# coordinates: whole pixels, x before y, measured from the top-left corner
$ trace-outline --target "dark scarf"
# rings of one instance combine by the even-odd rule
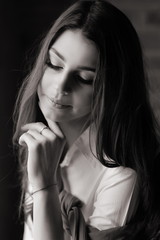
[[[143,221],[133,222],[135,221],[133,221],[122,227],[116,227],[111,229],[103,230],[101,231],[86,224],[84,218],[80,209],[82,205],[80,200],[73,196],[69,193],[64,190],[63,189],[60,193],[61,208],[63,221],[63,226],[66,233],[66,235],[71,236],[73,240],[144,240],[148,239],[153,240],[157,240],[160,238],[154,238],[150,239],[145,237],[144,234],[145,225]],[[70,239],[70,237],[69,237],[65,239]]]

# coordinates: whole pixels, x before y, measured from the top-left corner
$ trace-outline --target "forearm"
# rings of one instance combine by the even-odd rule
[[[61,211],[58,193],[58,189],[57,186],[53,186],[45,190],[40,191],[34,194],[33,195],[33,230],[34,240],[63,240],[64,238],[64,234],[62,224]]]

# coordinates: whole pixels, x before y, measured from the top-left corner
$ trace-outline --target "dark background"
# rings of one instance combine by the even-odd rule
[[[28,72],[28,68],[30,63],[29,59],[34,58],[39,40],[48,29],[51,24],[59,15],[67,7],[72,3],[77,1],[69,0],[64,0],[26,1],[20,0],[18,1],[0,1],[0,239],[5,240],[15,239],[18,240],[22,238],[23,226],[18,218],[18,212],[20,192],[19,179],[18,181],[17,159],[14,158],[12,152],[12,129],[13,125],[12,118],[13,109],[17,93],[23,78],[25,77]],[[160,1],[156,0],[139,0],[110,0],[127,14],[132,21],[138,32],[142,41],[148,71],[151,85],[150,93],[152,106],[157,117],[160,118],[160,37]]]
[[[22,239],[23,225],[18,217],[18,211],[20,195],[20,185],[18,178],[17,161],[12,153],[12,129],[13,125],[12,118],[13,109],[17,93],[23,78],[24,78],[28,71],[30,57],[33,58],[37,48],[38,40],[41,39],[42,34],[47,31],[49,27],[64,9],[74,2],[73,0],[67,1],[56,1],[52,0],[38,1],[11,1],[0,1],[0,240],[17,240]]]

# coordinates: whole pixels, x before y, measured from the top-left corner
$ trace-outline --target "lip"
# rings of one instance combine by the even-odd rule
[[[56,100],[50,98],[49,96],[48,99],[51,105],[56,108],[60,109],[64,109],[71,108],[71,105],[62,104],[62,103],[58,101],[54,101]]]

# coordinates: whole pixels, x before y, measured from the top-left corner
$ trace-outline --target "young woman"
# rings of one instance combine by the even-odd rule
[[[32,71],[22,85],[16,105],[15,118],[16,128],[14,136],[14,141],[19,144],[19,158],[22,180],[22,200],[26,217],[24,239],[44,240],[82,239],[158,239],[160,222],[158,191],[155,185],[158,179],[159,149],[159,131],[150,106],[147,87],[147,81],[144,71],[141,47],[136,32],[127,17],[119,10],[107,2],[102,0],[95,1],[78,1],[61,15],[42,42],[39,55]]]

